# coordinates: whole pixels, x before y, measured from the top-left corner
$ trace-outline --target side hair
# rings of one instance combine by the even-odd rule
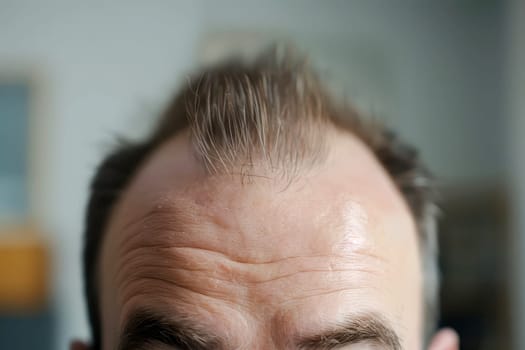
[[[294,174],[299,168],[322,159],[324,152],[323,129],[333,126],[349,130],[365,142],[394,181],[410,208],[417,224],[424,274],[425,336],[435,329],[438,306],[438,285],[435,191],[431,177],[414,150],[381,125],[368,122],[350,107],[337,105],[305,62],[288,56],[280,57],[272,51],[263,55],[251,65],[234,61],[201,71],[180,92],[166,110],[154,132],[143,142],[123,143],[103,160],[98,168],[91,184],[85,224],[83,266],[88,315],[92,333],[93,349],[100,349],[102,337],[98,281],[98,258],[107,225],[115,205],[142,163],[160,144],[183,130],[189,130],[195,152],[211,173],[226,171],[234,167],[250,167],[259,162],[273,170],[286,168]]]

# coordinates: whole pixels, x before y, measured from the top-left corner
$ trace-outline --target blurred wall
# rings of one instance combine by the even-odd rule
[[[466,2],[437,1],[419,5],[391,5],[389,1],[334,1],[329,4],[311,1],[266,1],[263,5],[250,1],[162,1],[68,2],[4,1],[0,2],[0,70],[29,74],[36,88],[33,124],[32,167],[32,205],[35,219],[47,234],[55,252],[55,296],[59,322],[57,348],[64,349],[71,336],[88,337],[82,296],[79,259],[83,214],[89,179],[101,156],[110,147],[113,135],[118,132],[133,136],[142,134],[177,83],[182,82],[187,71],[199,60],[198,53],[206,38],[218,32],[250,31],[294,39],[322,65],[333,67],[335,76],[353,62],[367,59],[359,54],[368,50],[379,58],[387,76],[372,80],[374,71],[354,64],[353,71],[342,73],[349,91],[358,95],[362,91],[380,106],[383,98],[390,101],[383,118],[419,147],[445,184],[453,186],[488,186],[502,182],[501,170],[504,165],[503,126],[500,120],[503,96],[501,92],[501,6],[498,1]],[[392,85],[385,91],[384,80]]]
[[[506,91],[508,95],[507,104],[508,119],[506,136],[508,149],[507,157],[513,208],[513,220],[512,224],[514,236],[513,252],[513,277],[511,282],[516,306],[513,310],[514,314],[513,324],[515,336],[515,349],[525,349],[525,334],[522,329],[525,322],[525,257],[523,253],[525,249],[525,141],[524,135],[525,131],[525,70],[524,66],[525,60],[525,2],[518,0],[509,1],[509,6],[507,11],[508,25],[507,49],[506,53],[507,57],[506,74],[508,82]]]

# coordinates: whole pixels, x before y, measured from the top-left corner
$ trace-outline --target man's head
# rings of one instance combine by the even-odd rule
[[[326,349],[368,345],[388,349],[421,349],[424,334],[433,329],[437,302],[437,280],[433,191],[427,174],[413,152],[380,126],[365,123],[352,109],[334,103],[305,63],[268,54],[253,64],[231,63],[201,71],[176,97],[153,134],[144,142],[124,145],[104,160],[93,181],[88,209],[84,261],[88,308],[95,349]]]

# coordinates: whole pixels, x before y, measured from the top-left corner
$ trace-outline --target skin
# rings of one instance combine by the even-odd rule
[[[154,153],[137,174],[113,212],[100,255],[101,308],[103,321],[103,349],[117,349],[120,336],[129,317],[138,310],[148,308],[162,313],[190,319],[207,331],[227,340],[232,349],[293,349],[295,337],[316,333],[354,314],[372,312],[380,314],[398,334],[403,349],[422,349],[422,275],[415,223],[406,204],[392,182],[367,148],[354,135],[337,131],[330,135],[327,161],[311,169],[305,170],[291,181],[257,168],[250,171],[251,176],[241,178],[235,174],[209,176],[192,154],[187,135],[181,134],[168,141]],[[429,349],[458,349],[457,335],[449,329],[436,335]],[[340,349],[370,349],[375,347],[365,343],[346,346]],[[71,349],[88,349],[86,345],[76,342]]]

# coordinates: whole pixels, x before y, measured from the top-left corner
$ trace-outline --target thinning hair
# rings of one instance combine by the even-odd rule
[[[398,137],[383,126],[361,117],[351,106],[338,103],[330,97],[326,89],[304,59],[271,51],[263,54],[254,62],[231,61],[197,72],[178,93],[163,114],[156,128],[144,141],[123,143],[103,160],[92,181],[87,209],[83,261],[86,297],[93,338],[93,348],[100,349],[102,333],[99,292],[98,260],[105,231],[113,208],[145,159],[164,142],[180,132],[189,130],[195,155],[201,160],[210,174],[223,173],[234,169],[248,170],[255,166],[261,166],[275,173],[296,175],[302,169],[323,160],[326,150],[326,131],[331,128],[340,128],[353,133],[370,148],[398,188],[410,208],[417,225],[424,273],[425,336],[434,330],[437,316],[438,296],[438,284],[435,192],[432,179],[413,148],[400,141]]]

